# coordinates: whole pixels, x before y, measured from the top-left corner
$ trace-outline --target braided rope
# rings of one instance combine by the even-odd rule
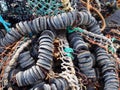
[[[23,43],[22,41],[20,46],[17,46],[16,50],[13,52],[14,54],[7,67],[6,67],[3,80],[4,80],[3,82],[4,84],[3,83],[4,86],[8,85],[8,76],[7,78],[8,75],[6,74],[9,74],[10,70],[14,67],[16,60],[21,52],[22,52],[24,48],[28,46],[31,42],[32,41],[28,39],[27,41]]]

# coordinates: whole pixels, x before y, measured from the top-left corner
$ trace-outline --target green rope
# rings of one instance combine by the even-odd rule
[[[116,48],[115,50],[114,46],[110,45],[109,44],[108,49],[111,53],[116,53]],[[111,40],[113,42],[117,40],[114,36]]]
[[[67,53],[67,56],[72,58],[73,61],[74,59],[74,58],[72,54],[71,53]]]
[[[73,53],[74,52],[72,48],[66,47],[65,47],[64,51],[68,53]]]
[[[81,33],[85,32],[84,31],[84,30],[78,27],[74,28],[71,27],[73,26],[68,26],[67,29],[68,33],[72,33],[77,31]]]
[[[73,31],[72,26],[68,26],[67,29],[68,33],[72,33],[76,31]]]
[[[117,39],[114,37],[110,40],[113,42]]]
[[[64,50],[67,54],[68,57],[72,58],[73,61],[74,59],[74,58],[72,54],[74,52],[72,48],[66,47],[65,46]]]
[[[113,53],[111,54],[116,53],[116,49],[112,46],[109,45],[108,48],[109,52]]]

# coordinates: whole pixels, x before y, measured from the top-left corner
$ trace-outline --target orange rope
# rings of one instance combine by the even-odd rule
[[[120,8],[120,0],[117,0],[117,7]]]
[[[90,0],[87,0],[87,9],[90,13]]]
[[[87,5],[87,9],[88,11],[92,10],[96,12],[100,17],[102,20],[102,26],[101,31],[103,31],[105,29],[106,25],[106,23],[104,17],[102,15],[95,7],[91,6],[90,1],[91,0],[87,0],[87,4],[85,1],[81,0],[80,0],[86,7]]]

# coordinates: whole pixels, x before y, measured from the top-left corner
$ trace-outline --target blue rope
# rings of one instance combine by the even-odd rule
[[[3,19],[1,15],[0,16],[0,23],[2,23],[5,28],[5,29],[8,33],[10,30],[10,28],[8,26],[12,25],[11,24],[7,22]]]

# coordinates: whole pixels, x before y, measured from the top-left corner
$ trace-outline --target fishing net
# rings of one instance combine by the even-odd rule
[[[25,1],[21,0],[3,0],[5,1],[0,1],[0,5],[1,9],[0,8],[0,13],[3,17],[12,21],[13,20],[15,20],[17,22],[21,21],[30,20],[35,18],[39,16],[43,16],[48,15],[50,16],[59,14],[64,12],[62,5],[62,3],[57,1],[58,0],[23,0]]]
[[[28,5],[33,13],[34,14],[39,16],[39,15],[43,16],[48,15],[52,15],[50,16],[55,15],[56,15],[63,12],[62,7],[62,3],[57,1],[58,0],[28,0],[27,3],[28,1]]]

